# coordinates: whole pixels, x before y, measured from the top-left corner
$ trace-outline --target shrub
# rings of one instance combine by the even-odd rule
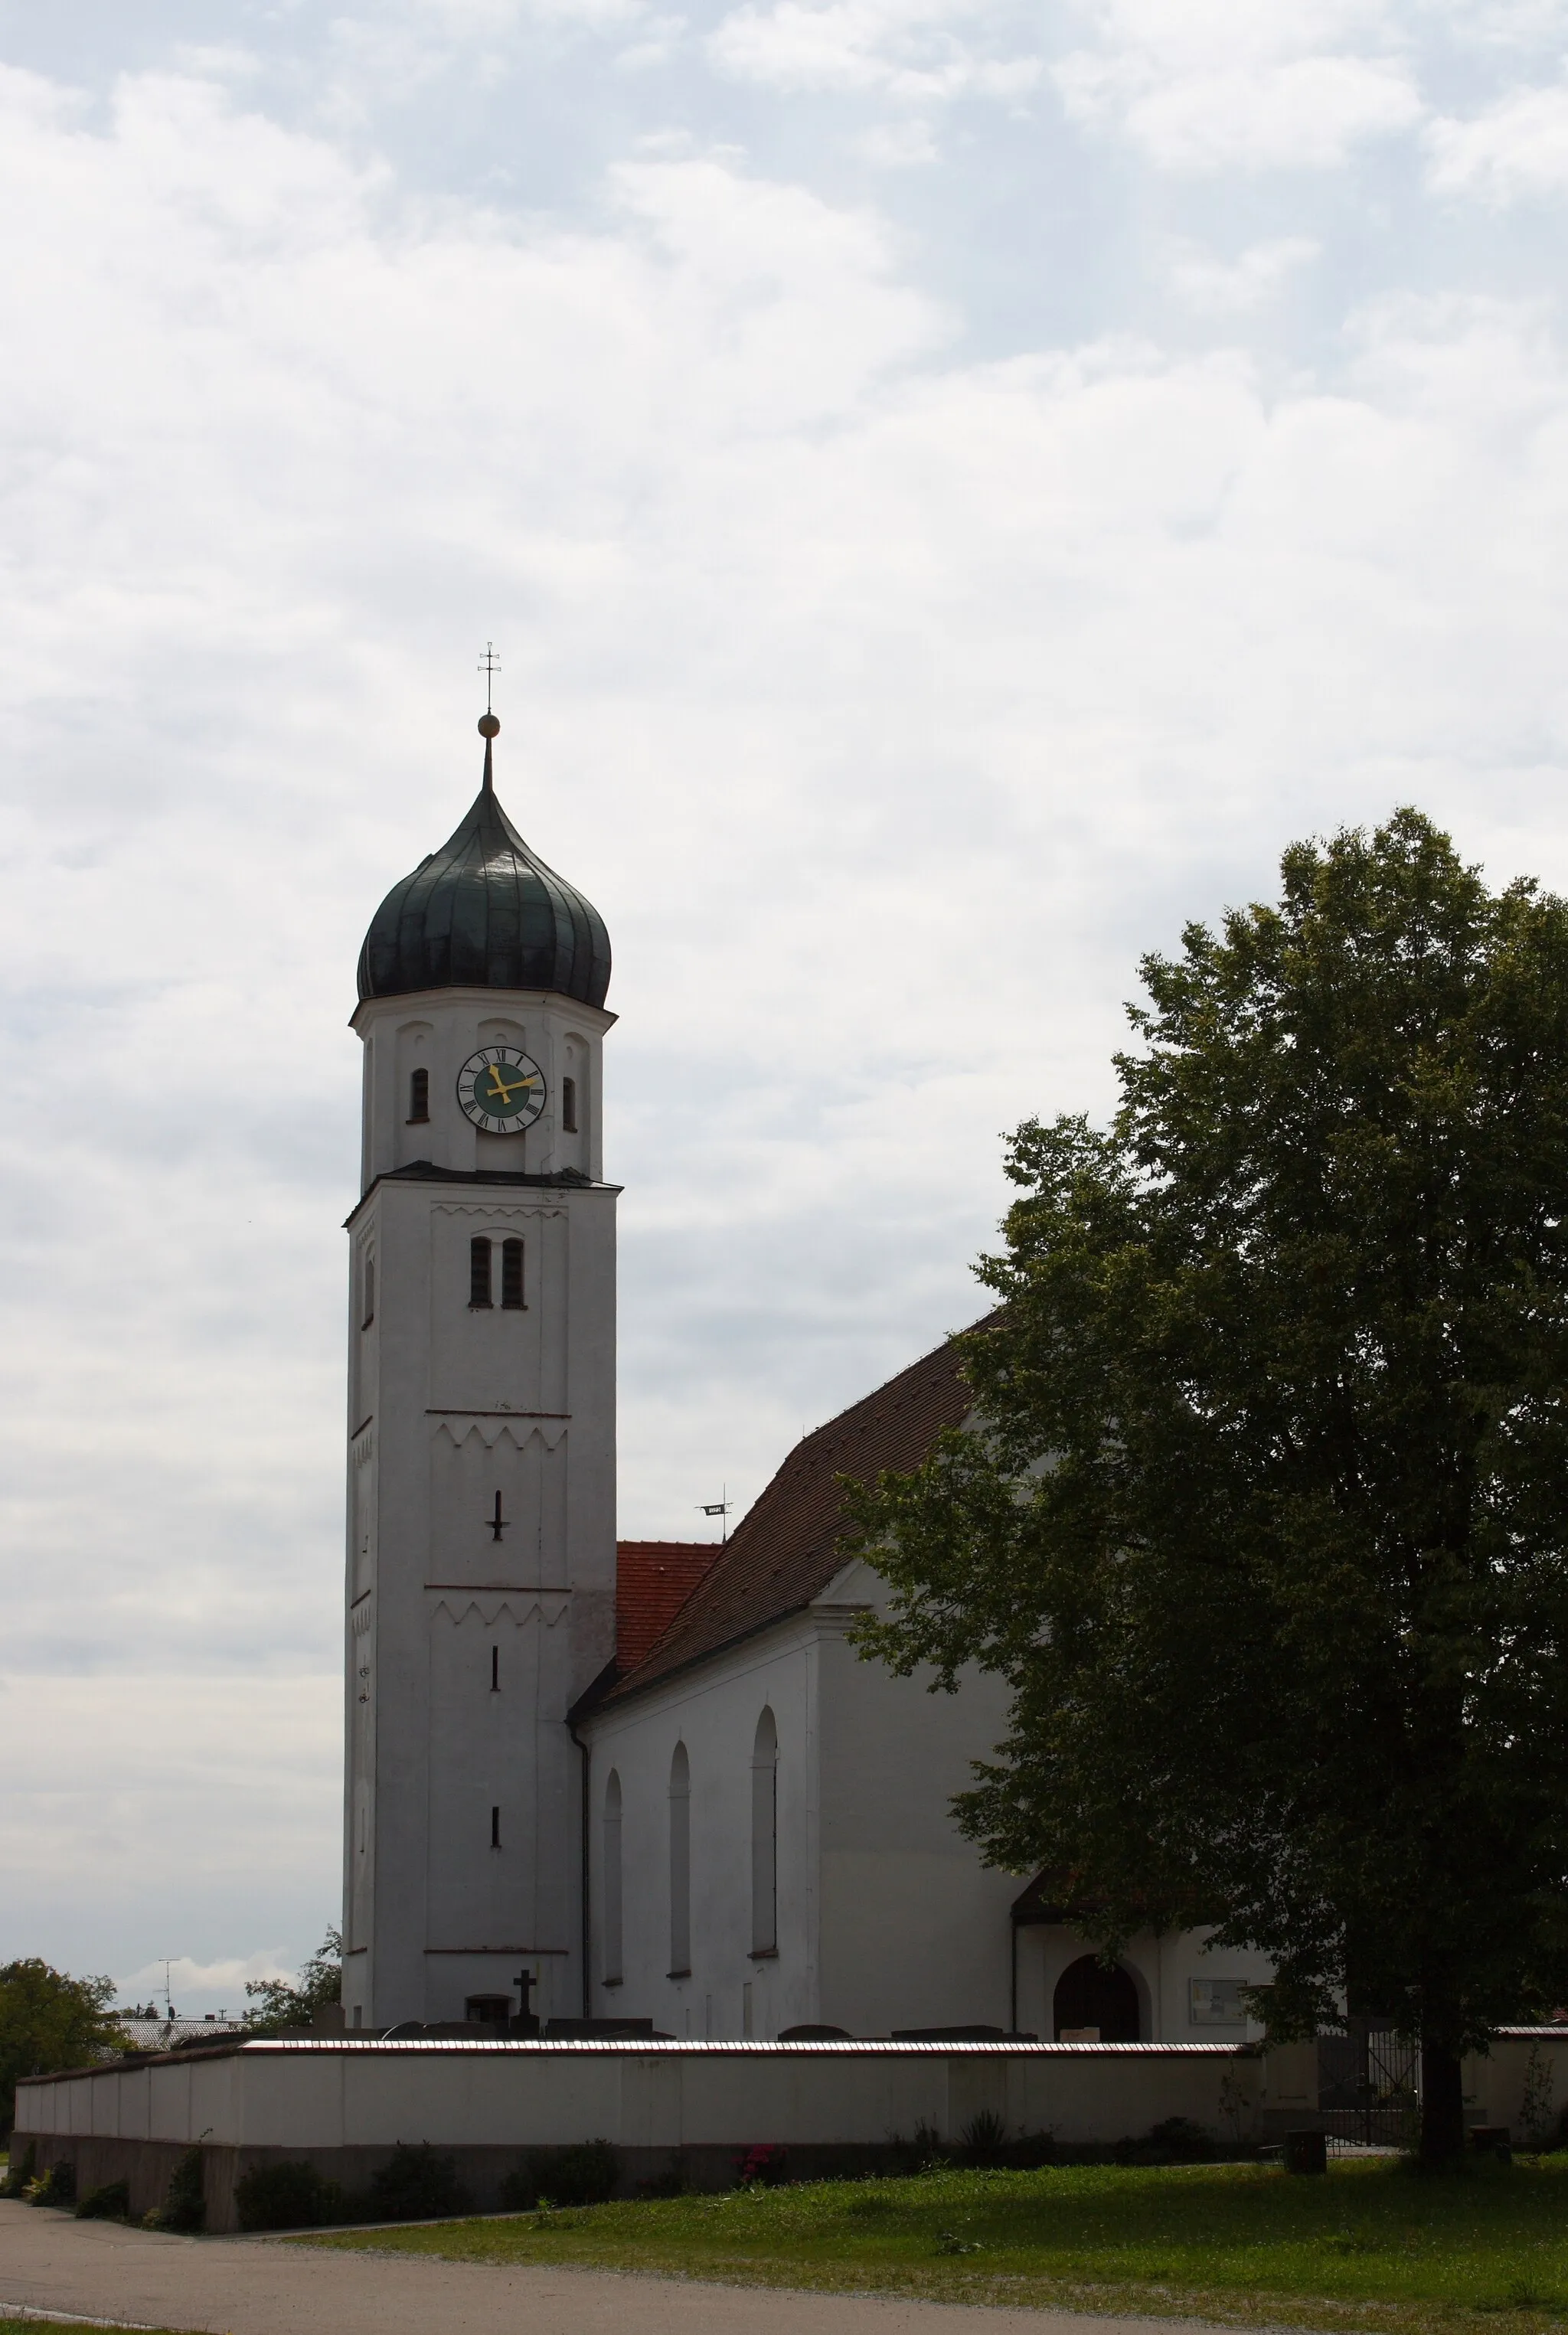
[[[614,2196],[620,2180],[620,2162],[617,2149],[605,2139],[568,2146],[531,2152],[502,2182],[501,2203],[509,2208],[528,2210],[547,2196],[556,2205],[573,2206],[602,2203]]]
[[[339,2185],[329,2181],[310,2162],[287,2160],[253,2165],[238,2179],[234,2195],[239,2226],[247,2232],[321,2226],[344,2218],[344,2201]]]
[[[144,2218],[144,2227],[184,2233],[195,2233],[204,2228],[206,2209],[204,2192],[202,2151],[198,2144],[185,2151],[176,2164],[163,2205],[152,2209]]]
[[[371,2181],[373,2209],[377,2218],[388,2220],[434,2219],[463,2211],[470,2200],[458,2179],[454,2157],[436,2154],[428,2143],[414,2146],[399,2143],[390,2158],[373,2174]]]
[[[779,2185],[786,2179],[787,2154],[783,2147],[773,2145],[755,2145],[735,2160],[735,2167],[740,2186],[746,2187]]]
[[[676,2198],[689,2194],[689,2185],[683,2152],[677,2151],[671,2165],[663,2171],[639,2179],[636,2185],[636,2193],[639,2198],[649,2199]]]
[[[0,2180],[0,2197],[13,2198],[21,2196],[35,2177],[36,2168],[36,2143],[29,2142],[20,2160],[11,2164],[4,2178]]]
[[[102,2185],[92,2191],[76,2204],[75,2218],[127,2219],[130,2212],[129,2181],[122,2179]]]
[[[36,2206],[63,2207],[74,2204],[76,2193],[75,2165],[68,2160],[59,2160],[45,2171],[42,2176],[30,2184],[25,2193],[27,2203]]]
[[[986,2167],[1004,2163],[1008,2139],[1007,2127],[1004,2118],[993,2110],[985,2109],[977,2113],[962,2129],[963,2160],[969,2165]]]
[[[1123,2164],[1190,2163],[1212,2161],[1219,2153],[1214,2137],[1192,2119],[1177,2116],[1157,2122],[1143,2138],[1126,2137],[1113,2145],[1113,2161]]]
[[[892,2164],[897,2172],[907,2174],[945,2169],[951,2162],[941,2136],[935,2128],[923,2123],[916,2127],[912,2140],[905,2141],[900,2134],[891,2135],[887,2145]]]

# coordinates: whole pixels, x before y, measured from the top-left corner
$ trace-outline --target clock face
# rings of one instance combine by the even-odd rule
[[[464,1113],[481,1130],[502,1134],[520,1131],[536,1120],[544,1109],[547,1090],[543,1074],[532,1059],[515,1046],[495,1045],[480,1049],[464,1062],[457,1079],[458,1100]]]

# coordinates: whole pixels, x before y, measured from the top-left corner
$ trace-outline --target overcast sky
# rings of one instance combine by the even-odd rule
[[[498,643],[500,796],[532,843],[600,906],[615,944],[605,1160],[622,1200],[622,1532],[690,1536],[700,1500],[753,1497],[789,1444],[979,1310],[969,1265],[1004,1206],[1000,1136],[1028,1112],[1102,1111],[1139,952],[1271,887],[1286,842],[1418,802],[1499,881],[1525,869],[1568,887],[1568,361],[1560,286],[1568,170],[1568,0],[0,0],[0,1361],[5,1598],[0,1945],[146,1987],[169,1954],[179,2008],[234,2007],[246,1975],[295,1964],[336,1910],[344,1241],[356,1181],[355,953],[379,897],[455,826],[479,782],[479,650]]]

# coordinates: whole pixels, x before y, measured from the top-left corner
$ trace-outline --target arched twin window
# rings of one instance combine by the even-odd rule
[[[617,1985],[623,1979],[623,1925],[622,1788],[617,1771],[612,1770],[605,1785],[603,1822],[603,1981]]]
[[[778,1946],[777,1922],[777,1806],[778,1740],[775,1719],[769,1708],[765,1707],[758,1722],[751,1761],[751,1952],[754,1956],[776,1954]]]
[[[691,1969],[691,1892],[690,1764],[684,1742],[676,1745],[670,1769],[669,1804],[670,1977],[688,1976]]]
[[[501,1307],[505,1310],[525,1310],[525,1245],[520,1237],[501,1241]],[[470,1240],[470,1280],[469,1303],[471,1309],[493,1307],[493,1242],[489,1236],[476,1235]]]

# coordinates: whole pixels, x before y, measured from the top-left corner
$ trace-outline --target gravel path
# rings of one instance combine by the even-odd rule
[[[462,2263],[311,2250],[247,2238],[182,2239],[0,2201],[0,2317],[12,2306],[213,2335],[1151,2335],[1191,2321],[1096,2318],[1063,2312],[982,2308],[680,2282],[577,2271]]]

